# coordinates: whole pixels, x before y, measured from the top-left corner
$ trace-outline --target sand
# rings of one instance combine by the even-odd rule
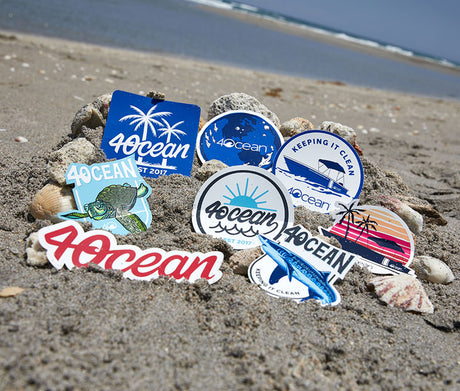
[[[439,226],[426,219],[423,232],[416,237],[416,255],[432,255],[445,261],[458,278],[460,270],[460,215],[459,102],[270,74],[155,54],[124,51],[30,36],[0,34],[0,71],[2,87],[0,117],[0,194],[2,208],[0,214],[0,288],[18,286],[25,290],[14,297],[0,298],[0,383],[3,389],[83,390],[130,389],[192,390],[267,389],[456,389],[460,388],[459,317],[458,299],[460,291],[459,279],[447,285],[422,282],[435,308],[434,314],[420,315],[385,306],[367,286],[370,273],[355,266],[343,282],[336,284],[343,301],[338,307],[324,308],[311,301],[300,304],[271,297],[250,283],[247,277],[234,274],[227,261],[232,251],[222,241],[193,234],[190,222],[191,204],[202,182],[197,179],[178,176],[149,181],[154,193],[149,200],[154,221],[148,233],[122,238],[118,243],[131,243],[143,248],[179,249],[187,242],[188,250],[222,250],[226,256],[222,279],[212,286],[202,281],[193,285],[160,279],[153,282],[136,282],[124,279],[116,272],[102,272],[94,267],[72,271],[28,266],[25,261],[25,241],[29,234],[50,223],[33,220],[27,210],[34,195],[49,179],[46,163],[47,155],[68,136],[73,117],[81,106],[117,89],[143,94],[151,90],[164,91],[168,100],[198,104],[205,119],[208,106],[216,97],[237,91],[256,97],[279,116],[282,122],[298,115],[307,118],[318,128],[323,120],[335,121],[355,128],[368,165],[398,173],[410,190],[398,189],[436,209],[448,223]],[[385,192],[388,177],[368,182],[367,194]],[[14,140],[21,136],[29,141],[21,143]]]

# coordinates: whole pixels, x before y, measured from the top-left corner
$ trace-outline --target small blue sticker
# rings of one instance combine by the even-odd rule
[[[95,229],[100,228],[111,231],[116,234],[124,235],[130,233],[138,233],[146,231],[152,221],[151,212],[147,200],[151,193],[151,188],[140,176],[134,157],[130,157],[110,162],[95,164],[90,166],[83,164],[70,164],[66,177],[67,184],[74,184],[73,192],[78,210],[60,213],[58,216],[63,219],[91,222]]]
[[[166,101],[154,100],[150,98],[118,90],[113,93],[108,116],[101,145],[101,149],[105,152],[107,158],[123,158],[134,154],[141,175],[154,178],[165,175],[178,174],[190,176],[193,162],[194,152],[200,117],[200,108],[195,105]]]
[[[269,119],[257,113],[243,110],[229,111],[215,117],[205,124],[200,132],[197,142],[197,153],[202,163],[214,159],[220,160],[229,166],[246,165],[256,166],[267,169],[271,167],[273,159],[283,142],[283,138],[280,132]]]

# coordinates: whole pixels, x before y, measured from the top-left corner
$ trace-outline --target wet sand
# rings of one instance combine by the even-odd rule
[[[223,278],[215,284],[180,284],[163,279],[152,282],[138,282],[122,279],[118,272],[101,272],[94,268],[70,271],[28,266],[25,261],[25,241],[29,234],[50,222],[33,221],[27,210],[34,195],[49,179],[46,157],[69,135],[71,121],[80,107],[101,95],[119,89],[141,94],[153,90],[164,92],[168,100],[198,104],[205,119],[209,104],[221,95],[239,91],[254,96],[285,121],[298,115],[307,118],[317,127],[325,120],[339,122],[356,129],[365,158],[383,169],[397,173],[408,186],[411,195],[432,205],[448,223],[442,226],[426,221],[422,233],[416,236],[416,255],[432,255],[446,262],[458,278],[460,269],[460,179],[459,138],[460,102],[277,75],[154,54],[126,51],[36,37],[3,33],[0,37],[0,71],[2,87],[0,115],[1,196],[0,245],[0,287],[17,286],[26,289],[16,297],[0,298],[0,383],[3,389],[83,390],[88,389],[170,390],[231,389],[455,389],[460,387],[459,318],[458,300],[460,284],[457,278],[449,286],[422,282],[435,308],[434,314],[420,315],[389,307],[379,301],[367,284],[371,274],[355,266],[338,288],[343,302],[335,308],[324,308],[313,302],[297,303],[272,298],[231,269],[227,260],[232,251],[220,241],[193,234],[190,221],[191,206],[202,181],[180,176],[148,181],[154,191],[149,199],[154,223],[146,234],[125,237],[118,243],[130,243],[143,248],[186,249],[195,251],[224,250]],[[386,182],[372,182],[376,192],[385,190]],[[29,142],[15,142],[20,135]]]

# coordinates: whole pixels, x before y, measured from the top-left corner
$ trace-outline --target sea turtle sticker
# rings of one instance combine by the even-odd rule
[[[151,213],[147,202],[147,198],[151,192],[149,185],[144,182],[140,176],[133,156],[112,162],[95,164],[90,166],[82,164],[71,164],[66,174],[66,180],[68,184],[74,184],[73,193],[79,210],[59,214],[60,218],[65,219],[90,221],[94,228],[102,228],[123,235],[129,233],[138,233],[146,231],[151,222]]]
[[[253,262],[249,268],[248,273],[250,280],[272,296],[292,299],[298,302],[312,299],[318,301],[323,305],[337,305],[341,300],[340,294],[333,285],[338,278],[343,279],[356,261],[357,256],[335,247],[314,236],[301,225],[286,228],[279,239],[279,243],[260,235],[259,239],[265,254]]]
[[[135,155],[136,163],[142,176],[153,177],[174,174],[179,174],[190,176],[193,160],[194,152],[200,117],[200,108],[195,105],[158,100],[118,90],[113,93],[101,146],[107,157],[120,159],[131,155]]]
[[[258,113],[242,110],[236,110],[232,111],[228,111],[213,118],[203,126],[198,136],[197,143],[197,152],[201,162],[208,161],[214,159],[220,160],[229,166],[244,165],[248,165],[255,166],[267,169],[271,167],[275,155],[283,143],[283,137],[277,128],[269,119]]]
[[[402,219],[394,213],[384,207],[368,205],[358,205],[358,200],[353,200],[353,202],[346,204],[339,203],[333,214],[336,220],[333,226],[329,229],[319,228],[323,235],[337,239],[340,243],[343,249],[360,257],[358,263],[370,269],[374,274],[396,274],[403,273],[414,274],[413,270],[408,268],[414,256],[414,243],[412,233]]]
[[[273,239],[278,237],[285,228],[292,224],[294,217],[294,211],[290,198],[281,182],[272,174],[264,169],[248,166],[235,166],[221,170],[208,179],[202,186],[197,195],[193,206],[192,221],[195,231],[199,233],[208,234],[226,241],[235,249],[251,248],[260,245],[257,235],[261,234]]]
[[[361,162],[354,148],[342,138],[330,132],[315,130],[301,133],[289,139],[280,149],[274,160],[272,171],[286,186],[295,206],[303,206],[311,210],[327,214],[331,212],[336,202],[349,203],[361,193],[363,179],[363,170]]]

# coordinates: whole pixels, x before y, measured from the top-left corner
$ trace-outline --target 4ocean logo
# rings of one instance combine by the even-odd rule
[[[349,203],[360,194],[363,181],[363,170],[361,162],[354,148],[339,136],[329,132],[315,130],[301,133],[288,140],[281,148],[275,159],[272,169],[273,173],[281,180],[288,190],[295,206],[303,206],[311,210],[327,214],[331,212],[336,202]]]
[[[132,155],[136,157],[136,163],[142,176],[155,177],[177,173],[190,176],[200,115],[200,108],[195,105],[166,101],[160,101],[122,91],[115,91],[113,94],[107,121],[101,145],[108,158],[121,158]]]
[[[292,224],[294,212],[292,204],[286,190],[276,177],[265,170],[259,168],[247,166],[238,166],[224,169],[215,174],[204,183],[196,197],[193,208],[192,220],[195,231],[221,238],[237,249],[254,247],[259,245],[258,235],[262,234],[270,238],[277,238],[288,225]]]

